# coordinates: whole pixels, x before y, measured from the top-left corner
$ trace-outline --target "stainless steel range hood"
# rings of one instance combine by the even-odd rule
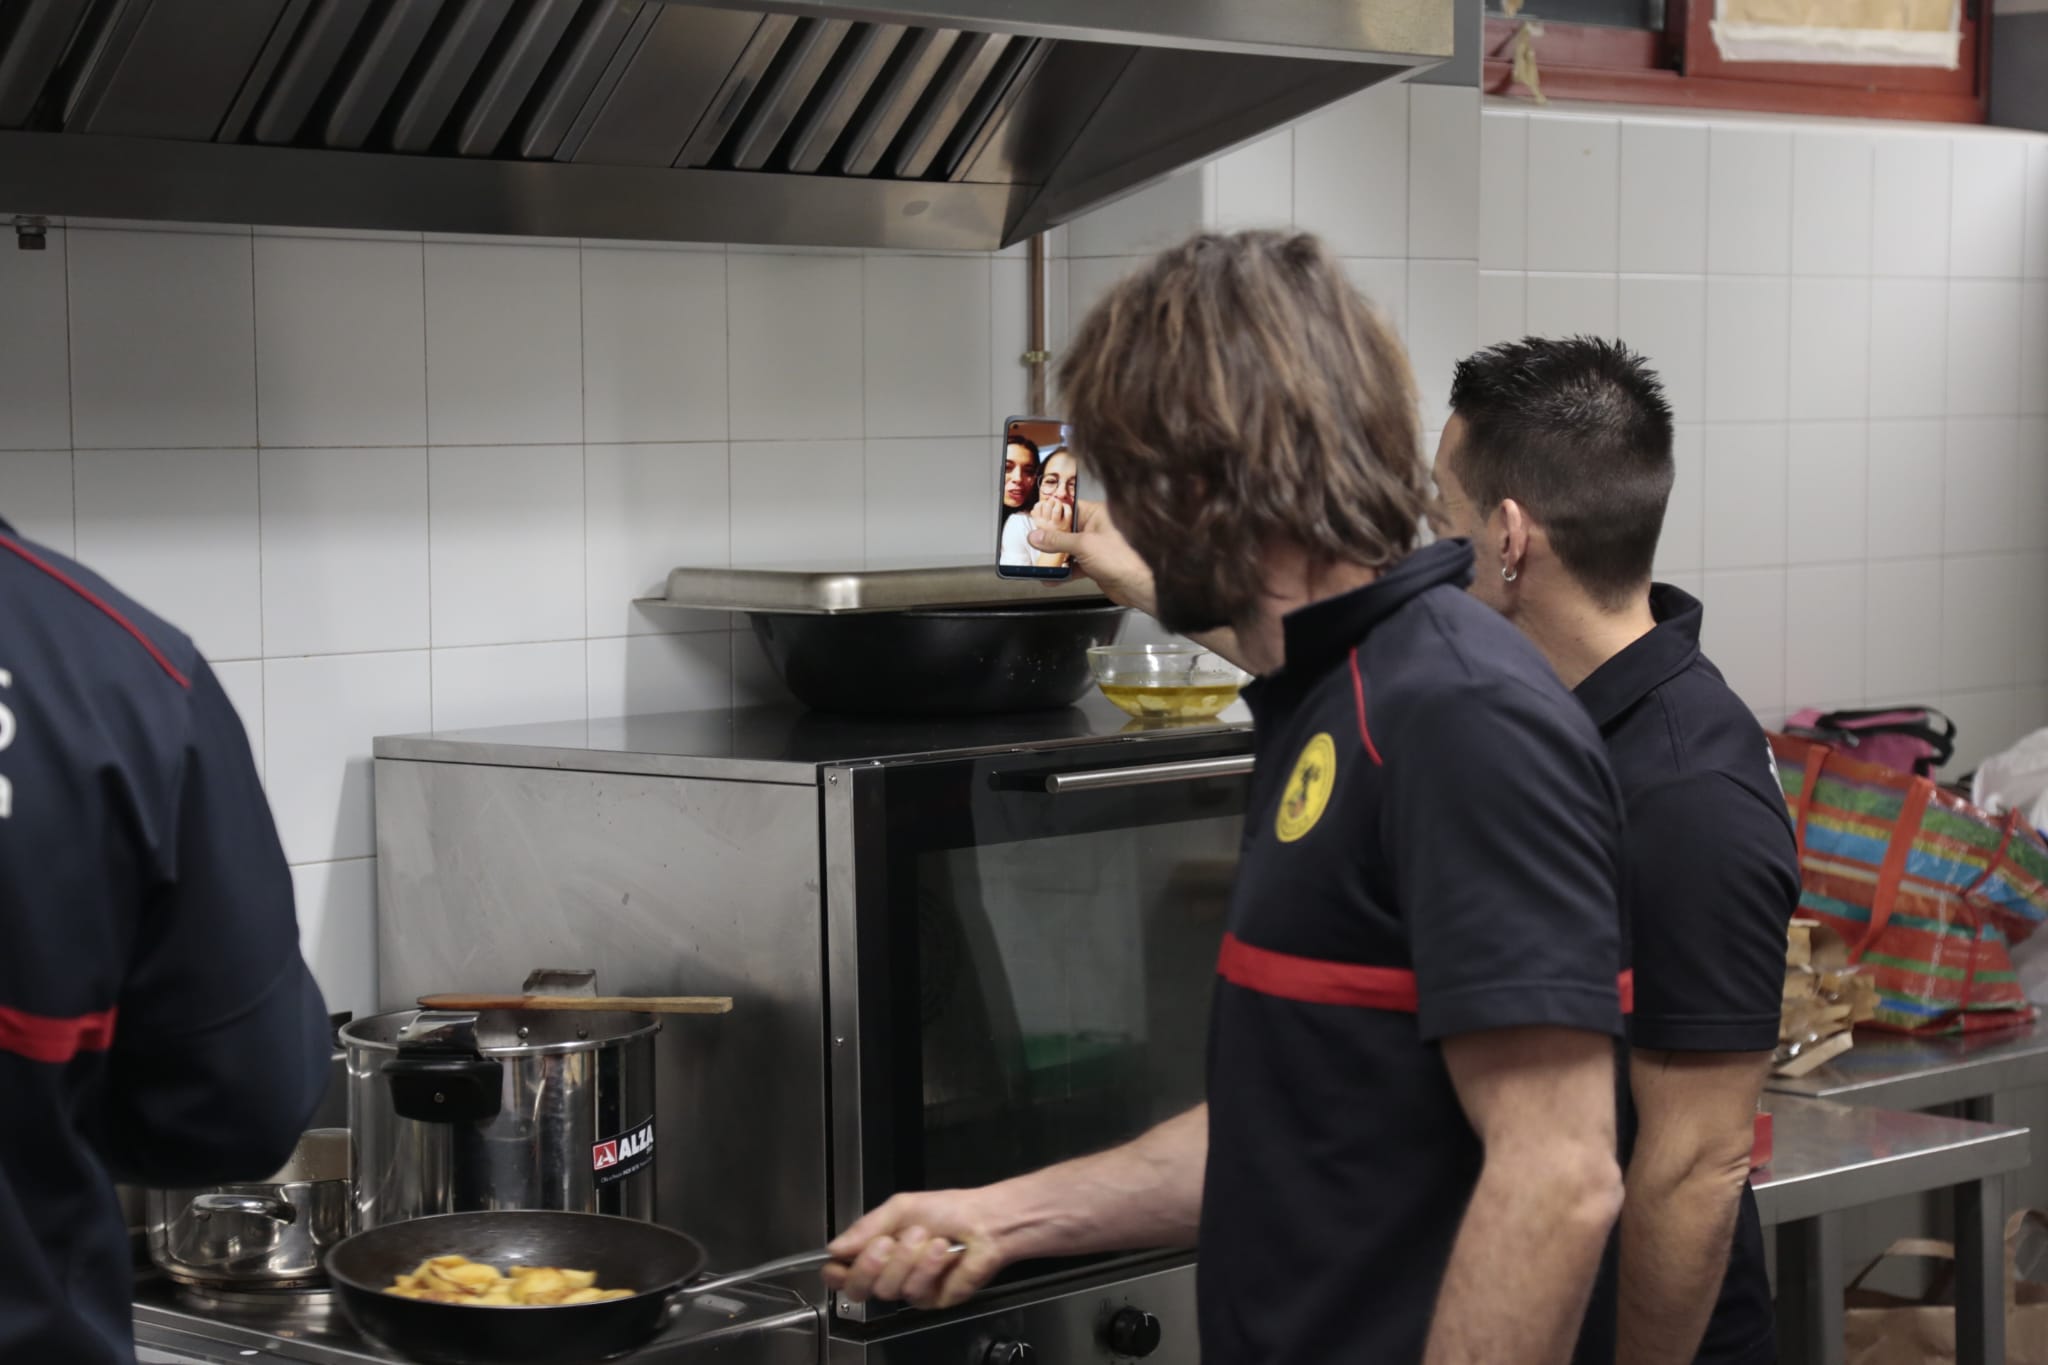
[[[983,249],[1010,243],[1353,92],[1450,55],[1453,0],[696,0],[0,0],[0,211],[329,227],[829,245]]]

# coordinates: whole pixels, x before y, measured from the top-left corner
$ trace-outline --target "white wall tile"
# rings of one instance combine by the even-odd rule
[[[2015,497],[2020,481],[2019,423],[2013,418],[1952,418],[1947,422],[1945,438],[1946,454],[1943,493],[1943,552],[1951,556],[2020,549],[2024,510]],[[2037,518],[2046,509],[2031,509]]]
[[[1792,134],[1778,129],[1717,126],[1712,130],[1708,206],[1708,269],[1715,274],[1786,274],[1791,262]]]
[[[1799,275],[1868,275],[1871,268],[1874,141],[1862,132],[1800,131],[1794,140],[1792,270]]]
[[[1946,693],[1939,698],[1941,708],[1957,725],[1955,751],[1950,761],[1939,771],[1951,780],[1974,771],[1985,759],[2007,747],[2008,737],[2015,737],[2016,693],[2014,689],[2003,687],[1985,691]]]
[[[1947,288],[1943,281],[1877,279],[1871,283],[1870,380],[1870,411],[1873,418],[1936,416],[1946,410]]]
[[[371,857],[339,862],[321,862],[294,867],[291,871],[300,935],[300,948],[331,1012],[349,1012],[361,1018],[377,1010],[375,891],[376,861]]]
[[[1479,150],[1480,96],[1476,88],[1441,85],[1410,85],[1408,241],[1412,256],[1471,260],[1478,255]]]
[[[1426,429],[1441,429],[1448,417],[1449,390],[1455,366],[1476,348],[1477,306],[1477,268],[1469,263],[1416,260],[1409,265],[1408,347],[1418,391],[1422,425]]]
[[[1009,417],[1028,415],[1029,399],[1029,372],[1022,360],[1029,337],[1029,262],[1000,259],[993,263],[993,305],[990,349],[992,398],[986,430],[998,431]],[[1049,406],[1058,356],[1065,348],[1068,333],[1069,263],[1058,259],[1047,261],[1047,342],[1056,359],[1049,363],[1046,381]]]
[[[1704,431],[1698,425],[1680,424],[1675,428],[1673,445],[1674,483],[1665,514],[1654,565],[1658,579],[1669,582],[1672,574],[1697,572],[1703,564],[1704,479]]]
[[[1526,323],[1529,335],[1554,338],[1584,335],[1611,337],[1617,332],[1619,282],[1614,275],[1533,273],[1526,277]]]
[[[864,449],[861,440],[735,444],[730,455],[731,559],[735,567],[801,567],[845,570],[865,564]]]
[[[2014,631],[2017,679],[2023,684],[2048,682],[2048,631],[2022,629]],[[2017,556],[2016,576],[2020,585],[2020,600],[2024,607],[2035,599],[2038,585],[2048,581],[2048,554],[2030,553]]]
[[[886,567],[911,561],[944,559],[954,563],[994,562],[999,444],[991,437],[870,439],[866,444],[864,481],[865,559],[870,567]],[[1082,497],[1100,497],[1083,475]]]
[[[74,462],[77,557],[126,593],[191,636],[203,654],[214,660],[257,658],[261,653],[256,451],[242,450],[79,451]]]
[[[374,850],[370,742],[378,735],[425,732],[431,725],[429,655],[425,650],[397,653],[342,655],[267,660],[264,672],[266,788],[287,858],[292,864],[369,856]]]
[[[2014,724],[2010,733],[2016,740],[2048,726],[2048,685],[2024,685],[2014,690]]]
[[[1869,410],[1869,375],[1870,285],[1868,280],[1844,278],[1794,278],[1791,282],[1789,402],[1793,419],[1829,419],[1862,418]]]
[[[440,447],[429,452],[431,511],[432,634],[435,647],[544,641],[581,637],[585,626],[583,476],[582,446]]]
[[[565,247],[428,242],[425,247],[426,327],[429,440],[435,444],[483,445],[577,441],[583,438],[580,270],[579,251]]]
[[[2014,685],[2018,665],[2013,623],[2019,619],[2022,586],[2034,591],[2038,585],[2021,585],[2018,574],[2020,561],[2015,555],[1949,557],[1944,561],[1940,643],[1941,687],[1944,693]]]
[[[778,676],[761,643],[751,629],[736,629],[730,633],[732,648],[732,705],[737,708],[760,706],[788,707],[797,704]]]
[[[587,646],[588,708],[592,719],[723,708],[730,704],[732,688],[732,647],[729,632],[704,632],[678,635],[647,635],[613,639],[591,639]]]
[[[1489,108],[1482,109],[1480,140],[1479,224],[1479,262],[1485,270],[1520,270],[1526,267],[1527,181],[1528,118],[1520,112]]]
[[[257,395],[260,438],[265,445],[319,447],[421,445],[426,440],[425,316],[422,249],[417,241],[380,241],[259,235],[254,241]]]
[[[1705,281],[1700,278],[1624,276],[1619,283],[1619,337],[1647,358],[1662,380],[1677,422],[1697,422],[1705,416]]]
[[[1704,453],[1704,565],[1711,570],[1785,565],[1787,561],[1787,523],[1788,457],[1786,428],[1780,424],[1754,423],[1706,428]]]
[[[432,726],[437,731],[504,726],[563,720],[580,720],[586,718],[586,644],[582,639],[533,644],[442,649],[434,652],[432,664]]]
[[[1783,419],[1788,411],[1789,285],[1784,279],[1712,278],[1707,285],[1706,415],[1712,421]]]
[[[875,256],[866,258],[862,313],[864,321],[865,429],[869,436],[956,436],[983,431],[990,403],[991,285],[990,262],[983,257]]]
[[[1937,692],[1941,684],[1941,652],[1927,636],[1943,612],[1943,564],[1939,558],[1873,562],[1867,571],[1866,610],[1866,695],[1875,699],[1901,698]]]
[[[727,363],[726,258],[722,252],[584,248],[581,257],[584,438],[594,442],[722,441],[727,435]]]
[[[728,258],[730,405],[731,431],[734,440],[854,437],[862,430],[863,382],[862,259],[846,257],[734,254]]]
[[[1292,222],[1294,152],[1292,131],[1285,129],[1215,158],[1208,166],[1213,206],[1208,216],[1209,225],[1219,232],[1253,228],[1287,228]]]
[[[1867,423],[1855,422],[1794,423],[1789,432],[1788,507],[1793,510],[1788,530],[1788,564],[1836,564],[1855,560],[1859,573],[1866,549]],[[1817,692],[1812,695],[1828,697],[1857,695],[1849,692]]]
[[[1405,342],[1407,335],[1407,302],[1409,262],[1402,260],[1380,260],[1346,259],[1341,264],[1348,278]]]
[[[1959,277],[2018,279],[2023,273],[2024,223],[2028,143],[2020,138],[1971,130],[1954,138],[1950,227],[1950,274]]]
[[[71,557],[75,553],[72,451],[66,450],[0,452],[0,519],[9,523],[20,536]]]
[[[2019,412],[2022,286],[2016,281],[1955,280],[1949,283],[1946,374],[1948,411],[1953,415],[2015,414]],[[2048,384],[2048,376],[2042,376],[2036,384]]]
[[[256,438],[250,236],[82,230],[67,233],[74,440],[79,447],[140,448],[250,446]]]
[[[1872,559],[1904,559],[1932,557],[1941,553],[1943,532],[1944,424],[1939,420],[1876,421],[1870,424],[1867,537],[1868,553]]]
[[[1699,274],[1707,269],[1709,129],[1700,126],[1630,120],[1622,125],[1620,149],[1619,268],[1628,273]]]
[[[1619,127],[1617,120],[1536,114],[1529,116],[1528,266],[1532,270],[1563,271],[1612,271],[1618,267]]]
[[[423,448],[317,450],[272,449],[261,452],[263,651],[268,656],[403,650],[428,646],[428,456]]]
[[[263,705],[262,660],[245,660],[225,662],[210,665],[223,691],[242,723],[259,778],[264,774]]]
[[[1088,258],[1071,260],[1068,267],[1070,333],[1079,330],[1094,305],[1111,286],[1145,264],[1145,258],[1125,257],[1121,258]],[[1053,376],[1048,377],[1049,388],[1053,385]]]
[[[2027,416],[2019,421],[2016,461],[2016,483],[2009,497],[2015,507],[2017,546],[2022,549],[2048,551],[2048,419]]]
[[[1387,82],[1304,119],[1295,127],[1294,220],[1299,228],[1320,235],[1340,256],[1393,258],[1408,256],[1408,103],[1406,86]]]
[[[585,447],[585,536],[586,634],[604,636],[730,628],[730,615],[635,607],[635,599],[662,594],[669,571],[679,566],[722,567],[730,562],[728,450],[724,443],[592,445]]]
[[[1768,717],[1780,713],[1786,702],[1784,638],[1786,571],[1782,569],[1711,572],[1703,575],[1702,598],[1706,606],[1701,646],[1752,712]]]
[[[1477,345],[1484,346],[1520,339],[1527,334],[1526,319],[1526,276],[1519,272],[1481,271],[1479,279]]]
[[[1181,171],[1164,180],[1076,219],[1070,226],[1068,249],[1069,257],[1105,257],[1149,255],[1201,229],[1207,213],[1207,181],[1203,168],[1197,167]]]
[[[0,251],[0,298],[6,299],[9,325],[0,331],[0,448],[24,449],[69,447],[72,441],[67,274],[67,231],[50,229],[44,251]]]
[[[1938,276],[1946,274],[1949,261],[1949,219],[1952,194],[1951,147],[1947,136],[1886,131],[1877,138],[1873,187],[1873,270],[1880,276]]]
[[[2048,414],[2048,281],[2028,280],[2022,286],[2019,388],[2021,411],[2026,414]]]
[[[1788,570],[1786,589],[1786,705],[1794,708],[1829,699],[1861,699],[1864,689],[1866,611],[1864,574],[1860,565],[1798,567]]]
[[[2034,139],[2029,141],[2026,173],[2023,263],[2025,274],[2030,279],[2048,278],[2048,140]]]

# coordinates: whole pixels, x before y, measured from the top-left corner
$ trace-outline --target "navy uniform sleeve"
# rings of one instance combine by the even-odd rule
[[[1618,790],[1589,721],[1518,682],[1508,680],[1439,692],[1406,717],[1389,764],[1384,829],[1419,992],[1418,1023],[1425,1040],[1500,1028],[1549,1025],[1617,1035],[1623,1031],[1618,980],[1623,963],[1617,891],[1620,816]]]
[[[1644,1048],[1669,1051],[1770,1052],[1777,1045],[1784,975],[1787,926],[1800,895],[1794,838],[1783,814],[1723,775],[1703,772],[1654,787],[1631,802],[1624,849],[1636,977],[1636,1007],[1630,1023],[1631,1042]]]
[[[144,1183],[178,1185],[264,1178],[282,1165],[323,1094],[331,1045],[325,1006],[300,954],[290,876],[240,721],[211,671],[201,663],[190,683],[188,733],[171,847],[160,853],[165,879],[147,900],[118,1007],[104,1136],[109,1157],[122,1177]]]

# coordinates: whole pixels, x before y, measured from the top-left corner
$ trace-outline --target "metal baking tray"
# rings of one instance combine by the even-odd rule
[[[1107,600],[1093,581],[1078,576],[1063,581],[1003,578],[988,563],[853,571],[692,568],[676,568],[669,573],[664,596],[639,600],[646,606],[680,609],[824,615],[911,610],[1010,606],[1052,602],[1080,604]]]

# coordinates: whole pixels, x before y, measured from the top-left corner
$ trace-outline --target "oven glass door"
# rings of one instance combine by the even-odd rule
[[[1209,1002],[1241,836],[1250,762],[1248,733],[1185,740],[889,767],[851,772],[855,954],[849,962],[833,941],[835,1021],[850,968],[857,1003],[857,1119],[845,1120],[846,1089],[835,1089],[835,1198],[841,1223],[898,1191],[981,1185],[1122,1142],[1203,1099]],[[830,896],[830,934],[841,935],[843,902]],[[1061,1268],[1041,1265],[1012,1268],[1011,1279]]]

